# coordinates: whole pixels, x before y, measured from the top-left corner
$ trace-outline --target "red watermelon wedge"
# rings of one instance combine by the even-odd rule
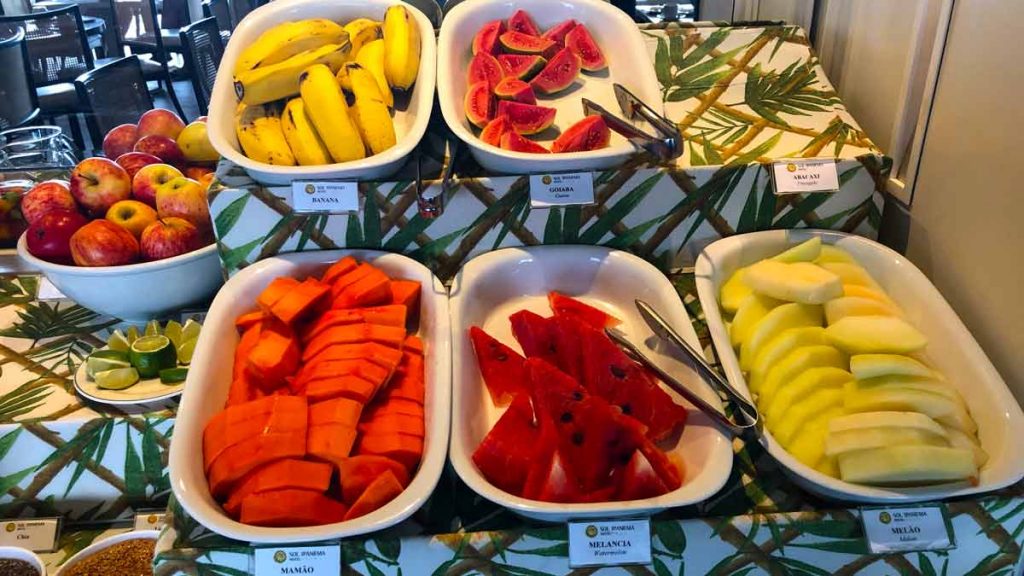
[[[631,460],[622,471],[617,492],[615,496],[616,500],[635,500],[659,496],[670,491],[655,471],[642,452],[638,450],[634,454]]]
[[[528,384],[528,376],[524,367],[524,358],[514,350],[495,339],[481,329],[475,326],[470,328],[470,336],[478,362],[480,370],[493,402],[499,405],[507,403],[516,393],[525,391]]]
[[[553,319],[543,317],[528,310],[522,310],[513,314],[509,318],[514,336],[519,343],[526,357],[538,357],[557,365],[557,353],[555,340]]]
[[[594,328],[600,329],[614,327],[621,324],[621,320],[574,298],[562,294],[556,291],[551,291],[548,296],[549,303],[556,316],[571,316]]]
[[[554,346],[556,351],[556,363],[558,368],[573,378],[577,382],[583,382],[583,365],[584,361],[582,343],[579,336],[580,330],[587,327],[575,316],[557,315],[552,318]]]
[[[521,493],[531,467],[541,434],[539,428],[533,424],[533,411],[528,394],[519,394],[473,453],[472,459],[486,479],[498,488],[517,495]]]

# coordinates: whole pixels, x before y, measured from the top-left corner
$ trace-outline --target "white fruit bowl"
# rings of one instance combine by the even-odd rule
[[[667,277],[646,261],[625,252],[598,247],[568,246],[550,246],[527,248],[510,248],[484,254],[469,261],[455,277],[451,290],[453,357],[459,360],[453,371],[454,388],[450,458],[457,473],[470,488],[489,500],[529,518],[552,522],[588,518],[605,518],[656,513],[667,508],[691,504],[708,499],[724,485],[733,467],[732,442],[713,423],[674,391],[662,385],[663,389],[690,412],[683,432],[658,445],[684,463],[682,487],[658,497],[629,501],[563,504],[530,500],[501,490],[490,483],[471,460],[472,453],[504,412],[493,404],[483,382],[468,335],[469,327],[478,326],[500,341],[520,351],[507,317],[523,308],[545,316],[551,316],[547,295],[551,289],[572,295],[623,320],[619,328],[648,355],[714,407],[721,409],[721,400],[711,388],[684,364],[658,345],[633,304],[636,297],[649,302],[696,349],[701,349],[694,329],[678,294]]]
[[[405,256],[374,251],[339,250],[288,254],[263,260],[246,268],[231,278],[217,295],[204,322],[189,371],[172,441],[169,462],[171,484],[176,497],[186,511],[202,525],[226,537],[253,543],[295,543],[349,537],[384,529],[405,519],[422,506],[436,486],[446,459],[450,417],[451,381],[451,357],[448,300],[446,288],[425,266]],[[274,528],[246,525],[231,519],[211,496],[202,460],[202,432],[210,418],[223,408],[231,382],[231,359],[239,338],[233,319],[254,309],[257,295],[275,278],[281,276],[304,277],[322,273],[326,267],[346,255],[369,262],[392,277],[421,282],[420,326],[418,335],[423,339],[427,356],[425,380],[425,444],[421,464],[408,487],[392,501],[371,513],[352,520],[325,525],[293,528]]]
[[[557,108],[555,125],[564,130],[584,117],[581,98],[588,98],[616,115],[621,115],[613,90],[613,83],[620,83],[657,111],[662,108],[662,98],[653,65],[648,58],[644,39],[637,25],[622,11],[610,3],[599,0],[468,0],[458,4],[445,16],[438,39],[437,79],[439,100],[444,119],[455,134],[468,145],[476,161],[489,171],[514,174],[595,170],[613,167],[625,161],[636,149],[625,138],[613,132],[609,147],[595,151],[553,154],[536,154],[507,151],[485,143],[477,137],[464,112],[464,101],[467,90],[467,73],[474,36],[483,25],[495,19],[507,19],[518,9],[526,10],[542,30],[571,18],[585,25],[600,47],[608,63],[606,73],[580,75],[575,86],[555,95],[538,97],[538,105]],[[540,137],[531,137],[549,147],[555,136],[550,128]],[[644,124],[636,124],[647,131],[652,130]]]
[[[696,284],[700,300],[720,362],[730,383],[748,398],[752,399],[725,327],[718,302],[719,289],[737,268],[779,253],[785,249],[815,236],[850,253],[873,277],[905,313],[906,319],[928,338],[927,354],[933,363],[962,394],[978,427],[979,441],[990,458],[981,470],[977,485],[956,483],[904,488],[884,488],[848,483],[821,473],[797,461],[765,429],[764,436],[768,451],[779,462],[798,485],[821,496],[847,501],[870,503],[913,502],[969,495],[1003,488],[1024,478],[1024,449],[1019,441],[1024,435],[1024,413],[1003,380],[973,337],[953,310],[924,274],[908,260],[885,246],[858,236],[835,232],[812,230],[777,230],[731,236],[713,243],[700,254],[696,266]]]
[[[369,180],[381,178],[398,170],[425,134],[432,108],[435,83],[436,45],[431,21],[411,4],[401,3],[414,18],[420,30],[421,56],[419,71],[406,109],[394,111],[393,118],[397,141],[396,145],[382,153],[359,160],[318,166],[275,166],[251,160],[243,154],[235,131],[235,112],[238,102],[233,83],[233,67],[242,51],[257,39],[261,33],[283,22],[313,18],[325,18],[340,22],[362,17],[382,21],[387,7],[398,3],[394,0],[290,0],[286,2],[271,2],[249,13],[232,33],[218,70],[209,108],[208,132],[211,143],[221,156],[242,167],[258,182],[273,185],[289,185],[294,180],[320,180],[324,179]]]
[[[0,559],[20,560],[28,563],[37,570],[40,576],[45,576],[47,571],[45,564],[40,557],[31,551],[23,548],[11,546],[0,546]]]
[[[189,253],[157,261],[118,266],[96,267],[84,267],[56,264],[42,260],[29,253],[25,233],[17,243],[18,256],[31,267],[39,270],[67,297],[86,308],[127,321],[146,321],[179,309],[190,304],[202,302],[212,296],[224,282],[216,245],[212,244]]]

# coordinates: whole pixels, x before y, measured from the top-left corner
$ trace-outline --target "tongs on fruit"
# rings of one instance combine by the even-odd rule
[[[716,389],[727,397],[735,406],[746,422],[742,424],[735,423],[721,411],[712,406],[674,377],[667,373],[647,356],[619,330],[607,328],[605,333],[637,360],[653,371],[659,378],[733,435],[739,436],[748,431],[754,431],[759,437],[762,427],[757,408],[747,400],[709,366],[700,353],[695,350],[647,303],[638,299],[635,303],[642,317],[654,333],[660,338],[674,345],[691,359],[697,372]]]
[[[615,82],[613,86],[619,107],[627,120],[634,121],[641,119],[650,124],[658,134],[651,135],[613,114],[601,106],[586,98],[582,100],[585,115],[600,115],[609,127],[626,138],[636,146],[646,151],[662,161],[667,161],[678,157],[683,153],[682,136],[676,124],[658,113],[623,86]]]

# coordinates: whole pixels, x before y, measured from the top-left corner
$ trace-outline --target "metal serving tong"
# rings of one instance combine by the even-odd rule
[[[626,119],[632,121],[643,119],[657,131],[657,136],[651,135],[613,114],[594,102],[586,98],[582,100],[585,115],[600,115],[612,130],[624,136],[632,143],[663,161],[671,160],[680,156],[683,151],[681,134],[676,124],[661,115],[619,83],[613,85],[618,105]]]
[[[746,420],[745,424],[734,423],[723,413],[709,404],[703,399],[657,365],[649,358],[619,330],[609,328],[605,331],[613,340],[628,351],[634,357],[657,374],[661,379],[734,436],[738,436],[748,431],[753,431],[760,436],[762,426],[757,408],[748,401],[710,367],[699,353],[695,350],[647,303],[638,299],[635,303],[643,319],[658,337],[671,343],[684,352],[693,362],[701,376],[731,401]]]

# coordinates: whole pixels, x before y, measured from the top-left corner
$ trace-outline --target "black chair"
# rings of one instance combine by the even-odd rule
[[[160,27],[159,14],[154,0],[109,0],[114,18],[114,27],[117,33],[118,54],[122,55],[126,47],[134,54],[150,54],[153,60],[139,59],[146,80],[154,80],[163,84],[167,94],[179,116],[185,119],[185,114],[174,90],[170,62],[170,53],[181,51],[181,41],[178,29],[164,29]]]
[[[206,0],[203,4],[203,9],[204,17],[208,18],[211,17],[215,18],[223,44],[227,42],[235,26],[232,17],[228,0]]]
[[[408,4],[413,6],[425,14],[432,24],[435,29],[440,28],[444,13],[440,4],[434,0],[403,0]]]
[[[85,108],[86,123],[93,143],[98,146],[106,132],[120,124],[135,123],[143,113],[153,108],[153,104],[138,56],[130,55],[113,61],[81,75],[74,82],[78,94]]]
[[[221,58],[224,52],[224,48],[216,19],[211,17],[203,19],[182,29],[180,33],[185,63],[190,75],[197,102],[202,114],[206,115]]]
[[[228,0],[231,11],[233,23],[233,28],[237,26],[244,18],[244,17],[256,7],[250,0]]]
[[[15,35],[0,42],[0,70],[6,71],[0,78],[0,130],[20,127],[33,122],[40,112],[32,79],[29,74],[30,64],[24,32],[19,30]]]

